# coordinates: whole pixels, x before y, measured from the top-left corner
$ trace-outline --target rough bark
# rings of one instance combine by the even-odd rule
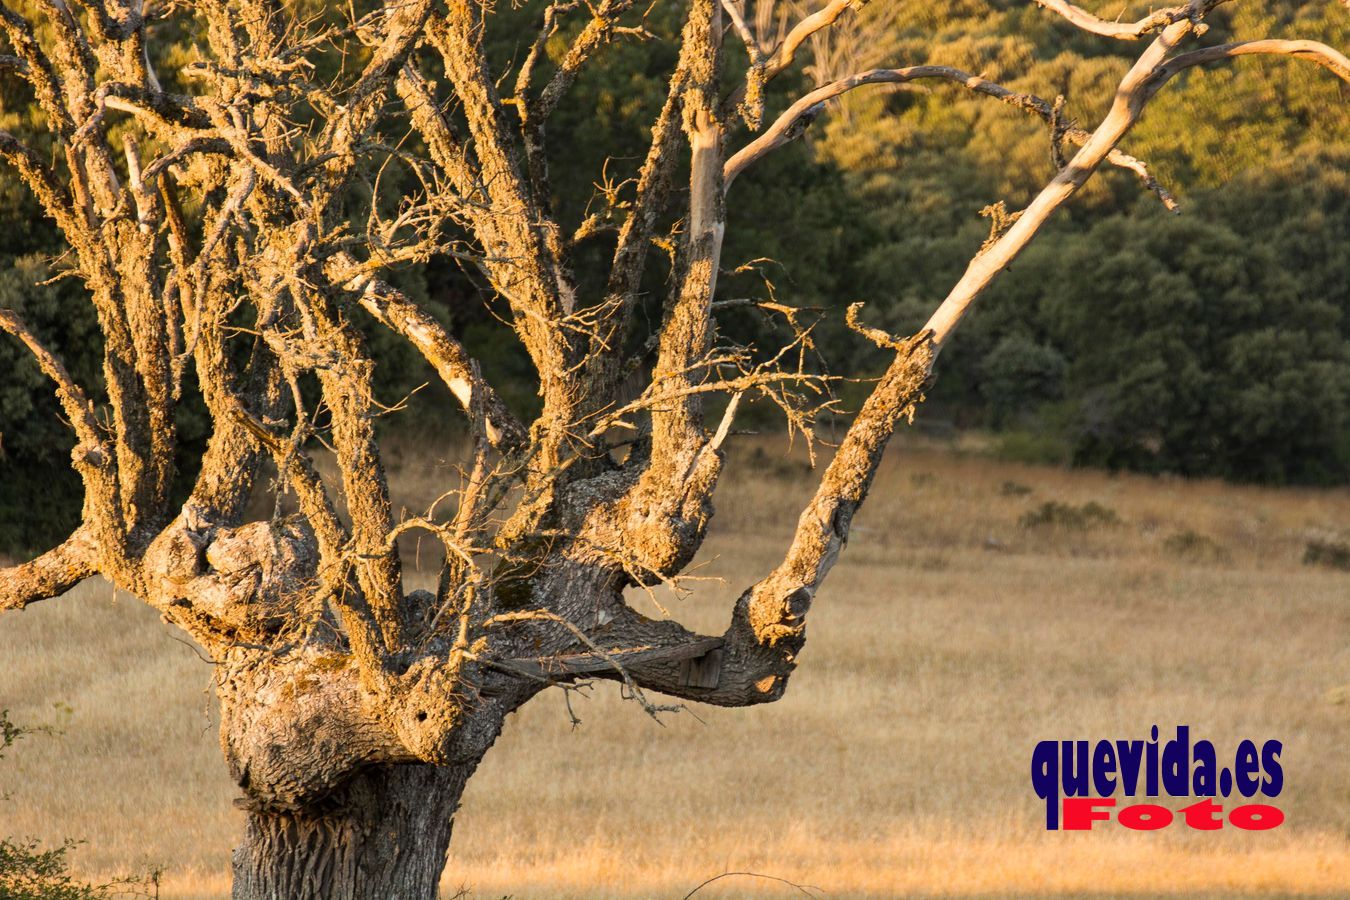
[[[393,900],[422,900],[436,896],[450,840],[453,816],[473,767],[414,765],[374,767],[358,775],[323,804],[296,811],[249,810],[244,840],[233,856],[233,900],[367,900],[372,897]]]

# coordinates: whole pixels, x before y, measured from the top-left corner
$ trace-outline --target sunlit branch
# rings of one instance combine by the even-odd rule
[[[1076,27],[1094,34],[1124,40],[1136,40],[1145,35],[1159,30],[1175,22],[1192,17],[1196,12],[1194,3],[1161,9],[1135,22],[1129,23],[1105,20],[1065,0],[1035,0],[1039,5],[1060,15]]]
[[[95,574],[96,545],[90,529],[82,526],[61,544],[28,562],[8,568],[0,568],[0,610],[20,610],[33,603],[60,595]]]
[[[991,97],[1028,112],[1048,123],[1055,121],[1054,105],[1039,97],[1015,91],[967,72],[947,66],[924,65],[898,69],[881,69],[857,74],[820,87],[797,100],[760,135],[728,159],[723,171],[728,185],[748,167],[774,150],[798,138],[824,110],[829,101],[857,88],[868,85],[905,83],[922,79],[939,79],[953,82],[975,93]],[[1106,161],[1135,173],[1145,187],[1156,194],[1170,210],[1176,207],[1171,195],[1151,174],[1143,162],[1112,147]],[[1090,133],[1076,126],[1062,130],[1062,137],[1081,147],[1090,137]]]

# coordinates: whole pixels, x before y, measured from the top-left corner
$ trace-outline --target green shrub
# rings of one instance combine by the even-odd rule
[[[1000,433],[994,446],[994,454],[998,459],[1032,465],[1064,465],[1071,460],[1072,453],[1064,439],[1058,434],[1042,431],[1013,430]]]
[[[1057,527],[1067,530],[1084,531],[1101,526],[1111,526],[1119,524],[1120,520],[1114,511],[1094,501],[1078,506],[1053,501],[1049,501],[1021,516],[1018,523],[1022,528]]]
[[[1163,548],[1168,554],[1185,560],[1197,562],[1228,562],[1232,555],[1221,545],[1212,539],[1191,529],[1187,529],[1169,536],[1163,543]]]
[[[0,838],[0,900],[108,900],[120,896],[158,896],[159,872],[152,872],[146,876],[121,879],[94,886],[80,881],[70,874],[69,852],[82,842],[66,839],[59,847],[45,848],[35,838]],[[16,725],[8,718],[8,710],[0,710],[0,756],[21,737],[36,732],[51,732],[49,728],[28,728]]]
[[[57,848],[43,849],[38,841],[30,839],[15,841],[0,838],[0,897],[4,900],[104,900],[111,897],[111,885],[89,885],[77,881],[70,875],[67,854],[79,842],[67,841]]]
[[[1304,565],[1314,565],[1337,569],[1350,572],[1350,543],[1325,540],[1313,540],[1307,542],[1303,559]]]

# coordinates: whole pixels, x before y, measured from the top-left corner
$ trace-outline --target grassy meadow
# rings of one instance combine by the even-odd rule
[[[1266,489],[1024,466],[916,439],[892,450],[842,559],[814,606],[800,668],[783,703],[751,710],[694,709],[655,724],[607,682],[572,704],[583,724],[571,729],[561,692],[548,692],[516,715],[465,794],[443,888],[477,898],[681,897],[719,872],[754,872],[814,887],[830,898],[913,896],[1348,896],[1350,880],[1350,572],[1302,563],[1309,540],[1350,540],[1350,491]],[[218,750],[208,665],[140,603],[91,582],[66,597],[0,617],[0,703],[18,723],[57,725],[62,734],[22,740],[0,766],[0,835],[84,838],[73,859],[80,872],[98,876],[163,867],[162,897],[226,897],[229,852],[242,824]],[[1183,723],[1226,755],[1240,738],[1283,740],[1285,826],[1270,832],[1128,831],[1111,822],[1090,833],[1048,833],[1028,776],[1031,748],[1043,739],[1144,739],[1155,722],[1166,740]],[[740,444],[718,498],[719,517],[687,596],[658,599],[689,626],[720,633],[736,595],[778,559],[812,481],[800,457],[765,437]],[[448,465],[408,449],[394,471],[395,492],[413,508],[454,482]],[[708,885],[698,897],[801,896],[797,888],[765,878],[736,875]],[[655,616],[654,600],[635,592],[632,603]]]

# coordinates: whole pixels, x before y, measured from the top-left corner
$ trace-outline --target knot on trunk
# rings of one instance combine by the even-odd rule
[[[402,675],[391,679],[382,689],[384,697],[380,714],[409,753],[423,762],[444,765],[455,762],[453,739],[464,718],[466,704],[476,693],[481,679],[467,653],[457,650],[450,652],[448,660],[443,656],[433,655],[416,660]]]
[[[144,559],[148,577],[174,606],[188,606],[195,615],[203,614],[236,633],[257,638],[280,631],[286,624],[305,618],[308,597],[312,598],[319,555],[314,533],[302,516],[247,524],[233,528],[191,527],[182,515],[153,542]]]
[[[357,772],[374,763],[412,761],[410,756],[374,711],[379,703],[362,685],[359,671],[349,656],[337,648],[311,646],[290,652],[237,649],[227,652],[218,672],[222,741],[232,776],[246,795],[236,804],[251,809],[285,810],[311,807],[348,782]]]

